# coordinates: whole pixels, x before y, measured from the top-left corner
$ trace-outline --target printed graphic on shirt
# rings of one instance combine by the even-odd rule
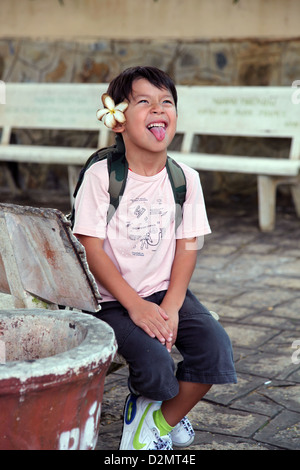
[[[155,203],[150,204],[146,198],[137,198],[131,200],[129,207],[129,215],[126,226],[127,230],[127,238],[130,243],[131,254],[135,256],[145,256],[147,251],[157,251],[163,239],[169,236],[171,222],[174,221],[174,204],[169,207],[163,202],[162,198],[157,198]]]

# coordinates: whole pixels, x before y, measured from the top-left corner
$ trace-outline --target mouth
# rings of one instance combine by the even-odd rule
[[[165,137],[167,125],[165,122],[159,121],[161,122],[156,122],[150,123],[147,127],[148,130],[155,136],[158,141],[162,141]]]

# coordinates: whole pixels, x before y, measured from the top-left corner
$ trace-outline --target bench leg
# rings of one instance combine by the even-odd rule
[[[259,223],[261,230],[265,232],[273,230],[275,226],[276,212],[276,196],[277,186],[280,184],[287,184],[291,186],[291,191],[296,211],[298,217],[300,217],[300,181],[299,177],[290,177],[290,178],[270,176],[260,176],[258,178],[258,187],[259,209]]]
[[[291,191],[297,215],[300,219],[300,181],[299,179],[299,184],[294,185],[291,187]]]
[[[70,165],[68,167],[68,175],[69,185],[70,199],[71,207],[72,207],[74,202],[73,195],[78,179],[81,167],[80,166]]]
[[[275,227],[276,211],[276,194],[278,179],[271,176],[263,176],[259,175],[258,178],[258,193],[259,215],[259,223],[260,229],[264,232],[272,231]]]
[[[9,168],[3,162],[3,168],[5,175],[6,180],[8,184],[10,190],[13,196],[15,196],[21,194],[21,189],[17,186],[15,181],[11,173]]]

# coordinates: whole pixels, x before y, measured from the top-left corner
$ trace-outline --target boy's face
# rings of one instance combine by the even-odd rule
[[[155,153],[165,151],[175,135],[177,120],[177,113],[173,97],[170,91],[165,88],[159,89],[145,79],[138,79],[133,82],[132,91],[129,102],[129,106],[125,112],[126,122],[123,127],[122,131],[125,144],[127,150],[138,150],[138,149]]]

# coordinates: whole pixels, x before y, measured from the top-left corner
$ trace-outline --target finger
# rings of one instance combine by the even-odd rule
[[[146,324],[142,324],[140,325],[139,325],[143,331],[149,335],[150,337],[154,339],[155,338],[155,334]]]
[[[171,342],[172,340],[172,333],[170,329],[165,327],[167,325],[163,325],[159,322],[152,318],[151,322],[146,322],[148,323],[142,322],[140,326],[143,330],[153,338],[155,337],[164,345],[167,341]]]
[[[152,319],[154,328],[158,331],[158,336],[156,335],[161,341],[161,342],[165,343],[166,341],[170,341],[169,342],[173,340],[173,332],[171,328],[165,321],[166,320],[161,321],[161,319],[156,318]]]
[[[157,304],[157,310],[158,312],[164,320],[168,320],[169,318],[169,317],[165,311],[166,310],[164,310],[159,306]]]
[[[161,334],[162,334],[167,340],[169,336],[173,334],[173,332],[167,322],[168,318],[169,318],[167,314],[162,308],[157,305],[156,306],[156,310],[154,314],[149,319],[149,323],[148,323],[150,326],[150,322],[154,327],[158,329]]]

